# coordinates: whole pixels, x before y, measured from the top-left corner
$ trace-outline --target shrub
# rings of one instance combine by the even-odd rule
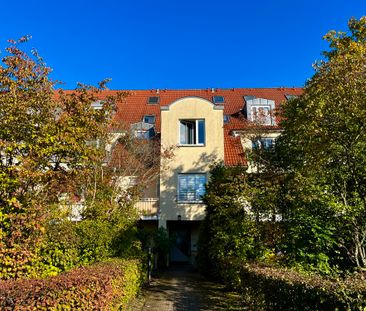
[[[206,204],[206,216],[201,226],[198,247],[198,266],[202,273],[216,277],[215,272],[220,270],[219,268],[221,261],[225,261],[228,256],[235,257],[245,260],[250,260],[264,257],[268,251],[267,238],[261,224],[258,209],[251,204],[254,190],[255,192],[253,177],[245,172],[246,167],[236,167],[234,168],[226,167],[219,163],[211,169],[211,173],[210,180],[206,187],[207,190],[203,200]]]
[[[347,278],[338,280],[327,278],[312,274],[305,275],[289,269],[255,264],[244,264],[237,260],[227,260],[221,271],[222,277],[226,284],[242,293],[244,301],[257,310],[363,310],[366,306],[366,282],[361,274],[357,274]]]
[[[88,267],[80,267],[63,274],[45,279],[24,279],[0,281],[0,310],[116,310],[125,308],[129,302],[138,292],[141,281],[141,263],[137,260],[123,260],[114,259],[109,261],[92,265]]]

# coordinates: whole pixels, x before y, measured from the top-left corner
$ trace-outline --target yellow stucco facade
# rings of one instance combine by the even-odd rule
[[[174,158],[169,160],[163,159],[162,168],[160,179],[160,205],[159,226],[166,227],[166,222],[170,220],[203,220],[205,213],[205,208],[202,203],[192,202],[181,202],[177,199],[178,189],[178,174],[206,174],[207,179],[211,164],[224,160],[223,106],[215,105],[209,101],[198,97],[187,97],[180,99],[161,109],[161,142],[162,148],[174,147]],[[203,144],[180,144],[180,125],[182,120],[204,120],[204,129],[205,135]]]

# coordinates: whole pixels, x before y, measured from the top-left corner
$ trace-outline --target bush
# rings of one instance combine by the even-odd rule
[[[114,259],[101,263],[95,264],[91,266],[77,268],[63,274],[45,279],[25,279],[0,281],[0,310],[117,310],[120,308],[124,309],[130,301],[138,292],[141,281],[142,269],[139,260],[123,260]]]
[[[53,276],[79,266],[84,266],[99,262],[104,261],[108,258],[117,257],[126,259],[139,258],[144,255],[136,235],[135,217],[133,207],[117,208],[108,214],[99,208],[86,209],[90,214],[83,220],[76,222],[61,218],[50,222],[46,227],[46,236],[39,250],[38,258],[32,262],[34,270],[33,274],[28,273],[27,277],[42,277]],[[95,215],[98,211],[102,216]]]
[[[238,291],[242,293],[245,302],[257,310],[363,310],[366,306],[366,282],[362,274],[358,274],[339,280],[327,278],[312,274],[306,275],[285,268],[265,266],[263,265],[243,263],[237,260],[227,260],[226,264],[222,267],[222,277],[226,284]]]

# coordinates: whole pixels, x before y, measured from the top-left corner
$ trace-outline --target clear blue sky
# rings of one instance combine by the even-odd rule
[[[321,37],[329,30],[347,30],[347,20],[353,16],[358,18],[366,14],[366,0],[305,0],[242,1],[238,0],[210,1],[138,0],[134,1],[110,0],[66,1],[26,0],[11,1],[1,0],[0,50],[4,49],[8,38],[16,39],[28,33],[34,38],[26,45],[36,48],[53,70],[52,78],[66,82],[63,88],[73,89],[78,81],[91,84],[108,77],[112,78],[109,88],[114,89],[170,89],[220,87],[258,87],[301,86],[313,74],[312,63],[321,57],[321,52],[328,47]]]

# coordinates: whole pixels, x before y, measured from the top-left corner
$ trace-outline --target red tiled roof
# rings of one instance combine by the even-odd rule
[[[246,166],[247,164],[246,158],[245,155],[240,139],[240,137],[235,137],[231,135],[230,135],[229,131],[225,130],[224,133],[224,160],[226,165],[231,166]]]
[[[243,149],[240,142],[240,138],[231,136],[232,130],[243,130],[251,127],[251,124],[245,118],[242,111],[246,104],[243,97],[247,95],[251,95],[259,98],[263,98],[275,101],[276,109],[286,99],[285,95],[298,95],[302,94],[302,88],[284,88],[243,88],[221,89],[172,90],[136,90],[128,91],[128,96],[124,98],[117,103],[117,111],[114,118],[116,121],[128,126],[128,125],[142,121],[144,115],[155,115],[156,119],[156,131],[160,133],[160,107],[167,106],[180,98],[191,96],[201,97],[212,102],[212,96],[223,96],[225,100],[224,107],[224,114],[232,115],[229,123],[224,126],[224,133],[225,163],[228,165],[245,165],[246,163]],[[148,98],[151,96],[159,96],[160,100],[159,104],[148,104]],[[118,91],[114,90],[110,90],[101,92],[101,99],[109,95],[116,95]]]

